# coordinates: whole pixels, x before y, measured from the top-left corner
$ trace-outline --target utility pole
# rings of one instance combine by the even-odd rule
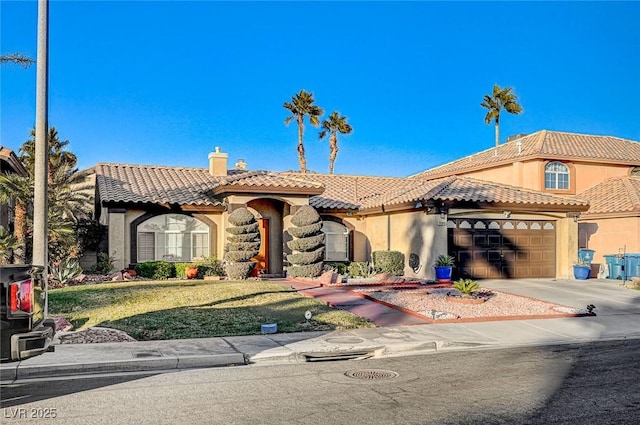
[[[33,251],[33,265],[44,267],[43,274],[45,294],[44,307],[44,315],[48,318],[48,234],[47,229],[48,207],[48,158],[49,154],[48,139],[48,9],[48,0],[38,0],[37,45],[36,78],[36,105],[35,138],[34,189]]]

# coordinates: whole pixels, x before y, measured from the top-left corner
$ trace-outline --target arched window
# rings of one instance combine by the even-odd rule
[[[555,161],[550,163],[545,166],[545,189],[560,190],[565,190],[569,189],[569,170],[567,166],[559,162]]]
[[[349,231],[345,225],[332,221],[323,221],[322,231],[325,233],[325,261],[348,261]]]
[[[188,215],[176,214],[166,214],[153,217],[143,222],[137,226],[137,262],[160,260],[176,262],[189,262],[196,258],[209,256],[209,229],[207,225]]]

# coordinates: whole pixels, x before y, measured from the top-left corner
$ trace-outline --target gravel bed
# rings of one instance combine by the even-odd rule
[[[94,343],[123,342],[132,342],[136,340],[124,332],[115,329],[95,327],[73,332],[59,332],[55,335],[60,344],[71,344]]]
[[[458,294],[455,290],[448,288],[442,289],[425,289],[387,290],[364,289],[356,291],[373,298],[414,311],[432,319],[481,318],[526,316],[546,316],[574,314],[582,314],[586,313],[577,309],[530,298],[518,296],[502,292],[484,290],[485,302],[481,304],[465,304],[446,300],[447,293]]]

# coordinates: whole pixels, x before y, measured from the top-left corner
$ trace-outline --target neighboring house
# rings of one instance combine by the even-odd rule
[[[373,251],[391,249],[405,254],[405,275],[433,279],[433,263],[439,254],[450,253],[456,256],[458,275],[478,277],[568,277],[578,249],[578,217],[589,209],[589,203],[568,193],[564,194],[532,188],[511,178],[492,181],[486,176],[444,174],[430,176],[429,172],[410,178],[401,178],[313,174],[246,170],[243,162],[237,169],[228,170],[227,155],[217,148],[209,156],[209,169],[120,164],[96,164],[96,216],[109,228],[109,253],[119,268],[150,260],[188,261],[208,255],[223,256],[228,214],[237,208],[247,206],[259,219],[262,241],[258,267],[269,275],[282,276],[286,271],[286,244],[292,215],[303,205],[315,206],[323,219],[326,238],[326,261],[368,261]],[[506,151],[516,144],[501,146],[493,149]],[[514,160],[504,162],[513,166]]]
[[[543,130],[529,135],[522,135],[509,141],[505,144],[474,154],[415,175],[414,178],[433,179],[454,176],[472,177],[495,182],[509,182],[514,185],[550,194],[573,196],[590,202],[590,208],[577,216],[579,227],[578,247],[596,250],[595,263],[605,264],[604,255],[623,253],[640,253],[640,142],[614,137],[578,134]]]
[[[0,146],[0,174],[18,174],[22,176],[27,176],[28,172],[13,151],[7,148]],[[0,225],[4,227],[8,232],[13,232],[13,202],[6,204],[0,203]]]

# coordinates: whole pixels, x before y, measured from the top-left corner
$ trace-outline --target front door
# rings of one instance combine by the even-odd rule
[[[254,267],[253,276],[257,276],[260,274],[268,274],[269,272],[269,219],[263,218],[259,218],[257,219],[259,226],[260,236],[261,242],[260,249],[258,255],[254,259],[257,263],[255,269]]]

